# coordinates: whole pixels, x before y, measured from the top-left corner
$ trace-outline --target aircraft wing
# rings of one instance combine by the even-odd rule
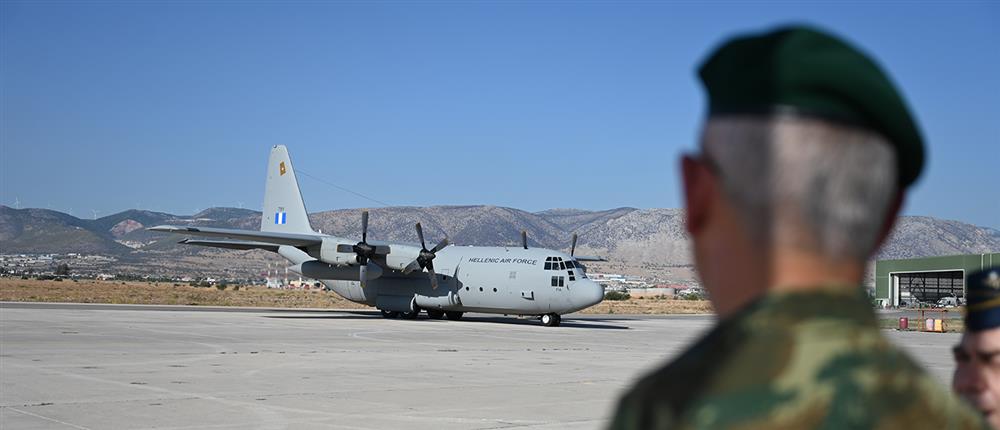
[[[198,236],[227,238],[245,241],[259,242],[276,245],[288,245],[298,247],[304,247],[322,244],[322,236],[318,234],[314,235],[296,233],[268,232],[219,228],[160,225],[147,229],[153,231]]]
[[[269,243],[245,241],[204,240],[199,240],[185,239],[177,243],[183,244],[205,246],[240,250],[261,249],[273,252],[277,252],[280,245]]]
[[[596,256],[576,256],[572,257],[574,258],[578,261],[585,262],[604,262],[609,261],[605,258]]]

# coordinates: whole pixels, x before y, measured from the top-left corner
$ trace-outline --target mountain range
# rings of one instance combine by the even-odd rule
[[[638,265],[684,266],[690,264],[689,242],[683,227],[683,211],[679,209],[651,209],[621,208],[598,211],[559,209],[531,212],[505,207],[481,205],[475,206],[390,207],[370,209],[370,239],[417,242],[414,223],[421,222],[429,242],[436,242],[446,234],[457,245],[520,245],[520,231],[527,230],[529,245],[568,250],[573,232],[579,235],[578,254],[605,256],[614,262]],[[83,219],[47,209],[17,209],[0,205],[0,254],[73,253],[102,254],[133,262],[231,251],[209,249],[176,244],[180,237],[150,232],[144,228],[162,224],[209,226],[257,230],[260,225],[261,212],[232,208],[211,208],[190,216],[140,210],[130,210],[95,219]],[[1000,251],[1000,230],[954,221],[921,216],[905,216],[899,220],[892,235],[877,257],[883,259],[991,252]],[[360,239],[360,209],[342,209],[309,214],[313,229],[346,238]]]

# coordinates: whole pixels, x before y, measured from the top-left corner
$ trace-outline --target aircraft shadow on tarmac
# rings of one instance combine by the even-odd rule
[[[263,318],[286,319],[384,319],[379,312],[367,311],[324,311],[312,310],[309,315],[264,315]],[[628,326],[608,324],[601,324],[608,321],[621,321],[626,319],[600,318],[574,320],[570,319],[565,319],[561,322],[560,327],[575,328],[602,329],[629,330]],[[541,325],[534,319],[523,319],[512,317],[466,316],[461,321],[494,323],[496,324],[531,325]],[[449,321],[418,318],[412,323],[450,323]]]

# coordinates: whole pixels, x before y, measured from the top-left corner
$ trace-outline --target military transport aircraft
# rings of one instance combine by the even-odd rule
[[[555,250],[528,247],[526,233],[522,231],[520,247],[450,246],[447,237],[431,249],[427,249],[420,223],[415,225],[420,245],[367,240],[368,211],[361,212],[362,233],[360,242],[315,232],[311,227],[287,149],[280,145],[272,148],[268,164],[262,218],[260,231],[166,225],[153,227],[148,230],[224,239],[228,240],[184,239],[179,243],[242,250],[261,249],[277,253],[294,264],[288,269],[305,277],[319,280],[329,289],[349,300],[378,308],[384,317],[415,319],[423,309],[430,318],[459,320],[465,311],[538,317],[545,326],[558,326],[561,321],[560,315],[580,310],[599,303],[604,297],[604,288],[587,277],[582,261],[601,261],[601,258],[575,256],[576,234],[569,254]]]

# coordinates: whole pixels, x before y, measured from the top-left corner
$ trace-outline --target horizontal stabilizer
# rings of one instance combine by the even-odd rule
[[[272,252],[278,252],[280,245],[260,242],[240,241],[205,240],[199,240],[185,239],[177,243],[182,244],[204,246],[231,249],[243,250],[260,249]]]
[[[194,236],[217,237],[282,245],[287,245],[299,247],[318,245],[322,244],[322,236],[296,233],[267,232],[219,228],[162,225],[147,229],[151,231],[190,235]]]
[[[574,256],[573,259],[574,257],[577,261],[586,262],[604,262],[608,261],[607,259],[603,257],[593,256]]]

